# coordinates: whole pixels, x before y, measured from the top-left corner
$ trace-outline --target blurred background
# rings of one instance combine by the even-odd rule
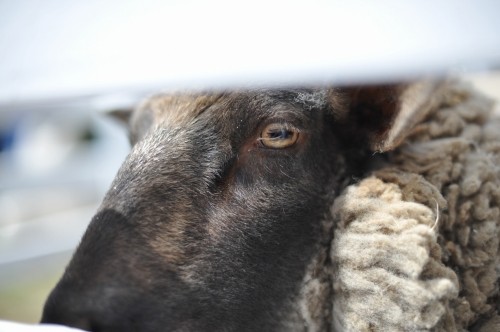
[[[80,238],[129,149],[127,135],[123,125],[107,115],[108,111],[133,107],[144,97],[154,92],[184,89],[213,89],[284,85],[353,84],[404,80],[424,76],[453,76],[472,81],[481,90],[500,101],[500,22],[497,18],[500,8],[499,1],[390,1],[364,2],[318,1],[233,2],[216,0],[209,3],[195,0],[175,1],[98,1],[72,2],[60,0],[0,0],[0,319],[34,323],[39,320],[44,300],[60,276]]]
[[[37,109],[35,105],[30,111],[0,112],[0,319],[35,322],[39,320],[43,302],[58,278],[109,185],[129,149],[127,137],[122,128],[112,120],[88,109],[67,111],[63,110]]]

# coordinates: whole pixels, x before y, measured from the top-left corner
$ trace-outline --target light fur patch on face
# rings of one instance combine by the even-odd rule
[[[316,109],[320,109],[324,108],[327,104],[328,99],[327,98],[328,94],[326,89],[321,89],[323,90],[318,90],[310,92],[299,92],[296,97],[294,101],[303,105],[307,110]]]
[[[149,243],[155,252],[161,256],[168,264],[179,265],[184,264],[186,259],[185,255],[185,251],[181,244],[185,241],[185,232],[188,225],[186,221],[190,217],[181,211],[173,211],[169,213],[172,220],[168,225],[162,225],[159,223],[155,224],[157,230],[156,235],[149,240]]]

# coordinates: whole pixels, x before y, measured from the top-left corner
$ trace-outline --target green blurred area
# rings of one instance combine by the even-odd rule
[[[7,264],[0,266],[0,320],[5,320],[29,323],[38,323],[41,317],[44,303],[48,295],[61,276],[70,257],[70,253],[63,253],[11,264]]]

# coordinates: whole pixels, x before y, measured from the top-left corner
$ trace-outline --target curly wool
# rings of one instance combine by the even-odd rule
[[[386,165],[355,185],[349,186],[333,205],[332,214],[336,223],[330,256],[334,263],[333,290],[333,326],[338,331],[468,331],[500,331],[500,295],[499,291],[500,261],[500,120],[491,118],[492,102],[467,86],[456,83],[449,85],[441,97],[440,102],[412,132],[403,145],[389,154]]]
[[[342,198],[337,201],[333,209],[340,222],[337,226],[332,254],[336,266],[334,308],[334,324],[337,330],[360,331],[370,331],[374,329],[389,331],[417,330],[428,329],[434,326],[445,312],[445,300],[457,295],[457,284],[446,277],[436,275],[430,278],[419,279],[431,255],[436,240],[434,212],[424,205],[403,200],[401,191],[396,185],[385,183],[373,177],[363,181],[358,185],[350,187]]]

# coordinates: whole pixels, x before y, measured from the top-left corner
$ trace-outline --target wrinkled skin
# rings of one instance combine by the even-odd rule
[[[360,172],[371,154],[366,147],[367,136],[356,130],[363,125],[347,116],[354,103],[340,90],[292,90],[256,90],[215,95],[179,95],[155,97],[134,113],[131,122],[132,151],[126,159],[60,282],[47,300],[42,321],[63,324],[93,331],[267,331],[308,329],[304,322],[297,323],[301,288],[308,267],[320,250],[326,250],[320,224],[328,214],[328,207],[343,186]],[[299,131],[296,143],[285,148],[270,148],[263,145],[260,138],[265,127],[273,123],[291,125]]]

